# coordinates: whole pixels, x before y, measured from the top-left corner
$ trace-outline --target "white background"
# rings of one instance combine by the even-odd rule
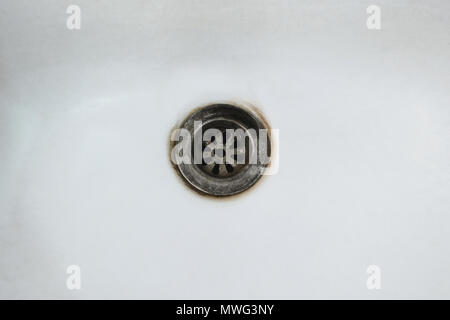
[[[0,298],[276,298],[450,298],[450,1],[369,1],[201,0],[178,1],[98,0],[50,1],[0,0]],[[255,188],[234,200],[220,201],[200,197],[182,184],[169,164],[167,143],[171,128],[193,108],[215,100],[243,101],[257,105],[280,132],[280,169],[278,175],[267,177]],[[382,31],[369,31],[366,26],[366,8],[373,3],[382,7]],[[66,266],[79,265],[82,271],[82,290],[70,292],[66,287]],[[66,27],[66,8],[73,3],[82,9],[82,30],[69,31]],[[368,290],[366,269],[370,264],[380,265],[382,273],[381,290]]]

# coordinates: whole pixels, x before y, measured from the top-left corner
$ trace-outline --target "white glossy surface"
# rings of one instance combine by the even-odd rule
[[[376,1],[382,7],[382,31],[369,31],[366,27],[366,7],[372,3],[357,1],[168,1],[45,1],[1,0],[0,15],[0,298],[450,298],[450,164],[450,1]],[[193,107],[216,100],[243,100],[259,106],[275,128],[280,129],[280,172],[238,199],[222,202],[205,199],[186,189],[173,172],[167,158],[167,139],[172,126]],[[67,265],[78,264],[82,269],[82,291],[68,291],[65,285]],[[82,28],[78,31],[66,30],[66,7],[73,2],[82,9]],[[366,268],[373,263],[382,268],[382,290],[366,290]]]

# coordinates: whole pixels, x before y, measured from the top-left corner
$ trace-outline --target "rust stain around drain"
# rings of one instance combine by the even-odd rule
[[[274,148],[274,142],[271,135],[269,122],[260,109],[253,105],[248,103],[239,103],[227,101],[222,101],[218,102],[212,102],[199,107],[197,107],[192,110],[184,117],[182,121],[178,121],[172,128],[169,134],[168,152],[169,162],[175,171],[177,176],[188,189],[192,190],[197,194],[208,199],[214,199],[227,200],[236,199],[248,193],[250,189],[254,189],[263,182],[266,178],[263,173],[272,166],[272,161],[274,156],[273,152]],[[172,163],[171,154],[173,148],[177,142],[175,141],[171,141],[171,136],[173,131],[180,128],[194,115],[208,107],[212,107],[214,106],[218,107],[223,106],[229,106],[237,108],[236,112],[243,112],[247,114],[252,118],[255,118],[256,123],[262,122],[262,127],[259,129],[267,129],[268,135],[268,141],[270,141],[269,147],[271,151],[269,163],[264,168],[258,177],[252,177],[255,181],[244,189],[233,194],[216,194],[204,191],[193,185],[192,182],[188,181],[181,171],[179,165]]]

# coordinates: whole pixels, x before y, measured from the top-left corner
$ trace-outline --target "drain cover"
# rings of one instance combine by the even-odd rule
[[[187,117],[178,129],[179,134],[172,134],[172,162],[177,156],[176,168],[185,180],[198,191],[207,194],[217,196],[228,196],[242,192],[254,185],[261,177],[270,160],[271,145],[269,130],[261,116],[251,109],[229,104],[213,104],[196,110]],[[178,146],[184,141],[184,147]]]

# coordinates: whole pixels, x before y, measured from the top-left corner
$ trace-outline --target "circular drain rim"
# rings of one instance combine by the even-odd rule
[[[212,175],[206,172],[200,166],[202,165],[181,163],[175,166],[178,171],[187,183],[197,191],[209,195],[219,197],[229,196],[238,194],[252,187],[262,176],[269,164],[263,164],[259,162],[256,164],[246,164],[241,167],[239,171],[229,176],[221,177]],[[221,120],[221,121],[238,122],[247,129],[252,128],[258,133],[260,128],[270,130],[264,119],[255,111],[247,107],[226,102],[228,103],[214,103],[198,109],[191,113],[182,123],[179,128],[187,129],[191,134],[192,144],[193,146],[194,128],[194,121],[200,120],[203,122],[202,131],[204,131],[205,124]],[[267,140],[268,149],[267,153],[270,159],[271,153],[271,138],[269,133]],[[193,164],[193,153],[190,160]]]

